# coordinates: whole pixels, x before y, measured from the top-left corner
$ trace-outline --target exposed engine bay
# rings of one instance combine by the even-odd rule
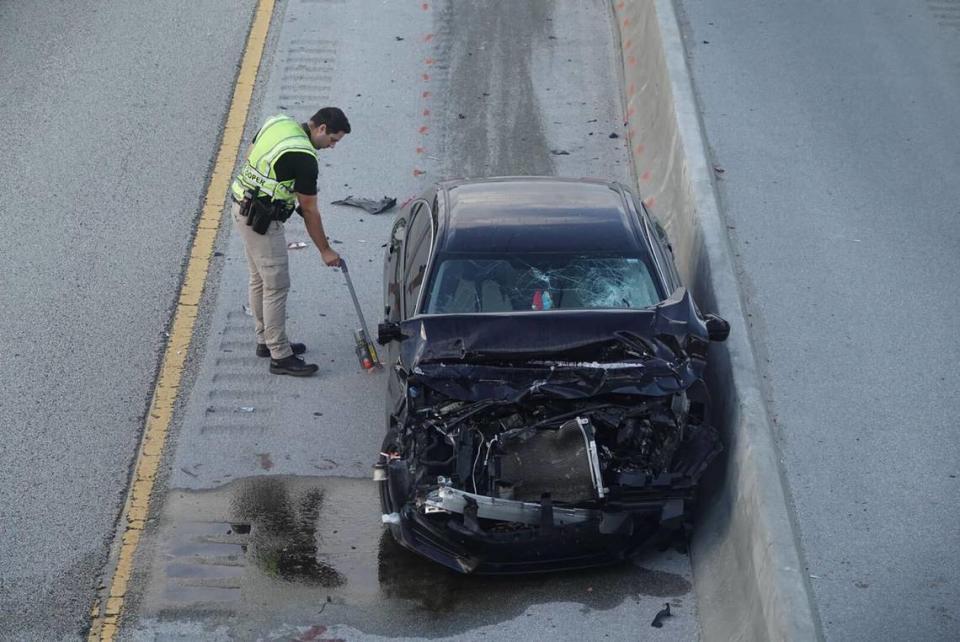
[[[547,494],[555,501],[573,504],[590,503],[610,496],[609,488],[618,486],[621,478],[652,480],[668,470],[688,424],[689,403],[684,393],[675,396],[624,403],[588,403],[557,400],[524,407],[511,404],[500,404],[452,402],[431,413],[409,436],[409,453],[417,465],[417,484],[435,485],[437,477],[447,477],[449,485],[472,493],[510,500],[537,501]]]

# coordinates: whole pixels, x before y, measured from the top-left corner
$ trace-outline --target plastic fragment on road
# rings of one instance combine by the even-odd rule
[[[298,250],[303,249],[307,247],[307,243],[300,241],[296,241],[288,243],[288,249]]]
[[[251,309],[246,305],[242,303],[242,307],[241,305],[243,311],[246,316],[253,316]]]
[[[671,617],[670,607],[669,603],[665,603],[665,608],[659,611],[650,625],[655,628],[662,628],[663,624],[661,621],[667,617]]]
[[[396,197],[389,197],[385,196],[378,200],[356,197],[349,195],[346,198],[331,202],[331,204],[351,206],[361,208],[371,214],[378,214],[389,210],[395,206],[397,201]]]
[[[252,407],[246,406],[244,407],[239,407],[237,411],[247,413],[252,413],[255,411],[255,407]]]

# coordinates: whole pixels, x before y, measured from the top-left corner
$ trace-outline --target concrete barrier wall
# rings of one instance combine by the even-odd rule
[[[640,196],[669,233],[681,274],[704,311],[716,311],[731,323],[730,340],[713,348],[710,382],[714,397],[714,420],[723,431],[727,453],[723,467],[715,472],[705,491],[691,550],[701,629],[705,640],[806,640],[822,638],[796,536],[786,488],[761,391],[725,227],[720,217],[700,119],[672,0],[613,0],[614,16],[620,30],[628,132]]]

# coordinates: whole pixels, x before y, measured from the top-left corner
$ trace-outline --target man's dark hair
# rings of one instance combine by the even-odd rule
[[[334,134],[342,132],[348,135],[351,131],[351,127],[349,122],[343,111],[336,107],[324,107],[315,113],[310,119],[314,126],[326,125],[326,130],[328,134]]]

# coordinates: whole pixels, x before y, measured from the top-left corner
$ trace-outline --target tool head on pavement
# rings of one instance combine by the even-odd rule
[[[365,370],[371,370],[382,367],[375,347],[371,341],[369,332],[349,273],[346,261],[341,257],[339,266],[343,274],[360,323],[360,328],[354,331],[354,349],[361,367]]]

